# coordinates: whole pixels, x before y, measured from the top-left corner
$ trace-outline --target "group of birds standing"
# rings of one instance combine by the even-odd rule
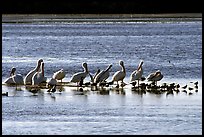
[[[17,88],[17,85],[30,85],[37,86],[43,82],[47,83],[47,87],[52,87],[56,85],[59,80],[62,82],[62,80],[65,76],[66,75],[63,69],[59,70],[60,71],[55,72],[50,80],[47,80],[47,79],[44,74],[44,64],[43,59],[39,59],[37,62],[37,66],[26,75],[24,79],[21,74],[15,74],[16,68],[13,67],[10,73],[10,77],[5,80],[6,85],[7,84],[15,84]],[[119,81],[121,81],[121,86],[125,85],[124,81],[123,81],[126,75],[126,71],[124,63],[121,59],[118,64],[121,66],[121,69],[113,74],[112,79],[110,82],[105,81],[109,78],[110,74],[110,70],[112,66],[112,64],[109,65],[106,69],[102,70],[98,69],[96,73],[94,75],[89,72],[87,63],[85,62],[82,63],[82,67],[84,68],[84,71],[73,74],[69,82],[77,83],[77,86],[81,86],[83,84],[83,80],[89,75],[91,79],[91,84],[94,85],[103,85],[103,83],[108,84],[114,84],[115,81],[117,83],[117,87],[119,87]],[[135,86],[137,82],[139,87],[139,81],[142,80],[147,79],[148,81],[152,81],[157,83],[157,81],[161,80],[163,77],[162,73],[159,70],[155,72],[148,75],[147,78],[143,77],[143,70],[142,66],[144,62],[141,60],[136,70],[131,73],[130,78],[130,85],[131,83],[134,87]]]

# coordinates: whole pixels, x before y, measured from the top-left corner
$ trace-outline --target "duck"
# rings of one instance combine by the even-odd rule
[[[88,69],[87,64],[88,63],[84,62],[83,61],[82,66],[84,69],[84,71],[83,72],[79,72],[74,74],[73,75],[70,80],[70,82],[77,83],[78,86],[80,84],[78,83],[82,80],[83,81],[86,77],[89,72]]]
[[[39,71],[41,63],[43,62],[43,59],[39,59],[37,62],[37,66],[32,70],[28,73],[27,74],[24,79],[24,83],[25,85],[28,84],[32,84],[32,78],[35,73]]]
[[[152,81],[156,83],[156,87],[157,85],[157,81],[160,81],[163,77],[163,75],[160,70],[155,71],[157,72],[151,73],[147,76],[147,80],[150,81]]]
[[[119,66],[120,65],[122,69],[114,73],[113,77],[112,78],[112,82],[116,81],[117,83],[117,87],[119,85],[118,82],[119,81],[121,81],[123,84],[123,81],[126,75],[126,71],[125,68],[124,63],[121,59],[119,62]]]
[[[63,69],[60,69],[60,70],[54,73],[52,77],[52,78],[57,80],[61,80],[61,84],[62,83],[62,79],[65,77],[65,73]]]
[[[133,81],[138,80],[138,87],[139,85],[139,80],[141,80],[143,74],[143,70],[142,65],[143,65],[143,61],[140,61],[140,63],[137,69],[138,70],[133,71],[131,74],[130,78],[130,82],[135,82]]]

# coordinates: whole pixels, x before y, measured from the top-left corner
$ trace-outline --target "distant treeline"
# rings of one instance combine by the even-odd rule
[[[144,13],[201,13],[202,11],[201,4],[202,6],[201,0],[188,0],[184,1],[176,0],[135,0],[103,0],[99,1],[95,0],[60,0],[34,0],[30,1],[30,0],[25,1],[19,0],[5,0],[1,6],[2,13],[61,13],[80,14],[84,13],[87,14],[91,13],[98,14],[118,14],[116,13],[122,14],[122,13],[126,14],[133,13],[131,14],[139,13],[137,14]]]

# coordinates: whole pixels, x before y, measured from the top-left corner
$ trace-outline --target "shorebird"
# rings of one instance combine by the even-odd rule
[[[181,88],[185,89],[187,88],[187,85],[186,85]]]
[[[47,80],[45,80],[46,78],[44,76],[44,62],[41,62],[41,69],[40,73],[39,71],[34,74],[32,78],[32,85],[38,85],[43,82]]]
[[[61,84],[62,83],[62,79],[65,77],[65,73],[63,69],[62,69],[58,71],[53,74],[52,78],[57,80],[61,80]]]
[[[15,74],[16,70],[15,66],[14,68],[13,66],[10,73],[10,77],[5,81],[5,83],[10,84],[15,84],[16,86],[16,90],[17,88],[18,85],[23,85],[24,84],[23,77],[21,74]]]
[[[99,72],[94,79],[94,83],[99,83],[100,85],[101,82],[105,82],[106,80],[106,78],[107,80],[110,74],[109,70],[111,69],[112,65],[109,65],[106,69]]]
[[[118,81],[122,81],[123,84],[123,79],[124,79],[126,75],[126,71],[124,65],[124,63],[121,59],[119,62],[119,66],[120,65],[122,69],[119,71],[115,72],[115,73],[112,78],[112,82],[116,81],[117,82],[117,86],[119,86]]]
[[[139,85],[139,81],[142,77],[143,71],[142,64],[143,66],[143,61],[140,61],[140,63],[138,67],[135,71],[133,71],[130,77],[130,82],[134,82],[134,81],[138,80],[138,87]]]
[[[25,85],[28,84],[32,84],[32,78],[35,73],[39,71],[41,63],[42,62],[44,61],[41,59],[39,59],[37,63],[37,67],[36,65],[35,69],[31,70],[25,77],[24,79],[24,83]]]
[[[88,71],[87,63],[83,62],[82,65],[83,69],[84,67],[84,72],[79,72],[74,74],[71,78],[70,82],[77,83],[78,86],[80,81],[82,80],[82,84],[83,82],[83,81],[89,72]]]
[[[157,81],[160,81],[163,77],[163,76],[160,70],[157,70],[157,71],[148,75],[147,78],[148,81],[152,81],[156,83],[156,87],[157,85]]]

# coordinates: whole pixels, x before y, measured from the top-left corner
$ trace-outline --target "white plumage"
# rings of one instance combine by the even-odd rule
[[[42,62],[44,61],[41,59],[39,59],[37,63],[37,64],[36,68],[32,70],[25,76],[24,80],[24,84],[32,84],[32,78],[35,73],[39,71],[41,63]]]
[[[41,71],[39,72],[37,72],[33,75],[32,80],[32,85],[38,85],[43,82],[47,80],[46,79],[44,76],[44,64],[45,63],[41,62]]]
[[[77,83],[81,81],[82,80],[84,80],[88,73],[88,70],[87,63],[83,62],[85,63],[82,63],[82,67],[84,68],[84,72],[80,72],[76,73],[71,77],[70,82]]]
[[[113,65],[109,65],[106,70],[102,70],[101,72],[97,74],[94,80],[94,83],[98,83],[103,82],[107,79],[108,79],[108,78],[110,74],[110,72],[109,71],[112,66]]]
[[[58,71],[53,74],[52,78],[57,80],[61,80],[62,83],[62,79],[65,77],[65,73],[63,69],[62,69]]]
[[[115,72],[114,76],[113,74],[112,80],[113,82],[116,81],[118,86],[118,81],[122,81],[123,82],[124,77],[125,79],[126,73],[123,61],[121,60],[120,59],[119,64],[122,68],[122,70]]]
[[[20,74],[15,74],[16,68],[13,67],[10,74],[10,77],[6,80],[5,81],[6,84],[15,84],[16,86],[19,85],[23,85],[24,84],[23,80],[23,76]]]
[[[143,65],[143,61],[141,61],[137,69],[138,70],[133,71],[130,77],[130,82],[134,82],[134,81],[138,80],[138,87],[139,85],[139,81],[141,78],[143,74],[143,70],[142,65]]]
[[[157,81],[160,81],[163,77],[163,76],[160,70],[155,71],[157,72],[151,73],[147,76],[147,80],[150,81],[152,81],[156,82],[157,85]]]

